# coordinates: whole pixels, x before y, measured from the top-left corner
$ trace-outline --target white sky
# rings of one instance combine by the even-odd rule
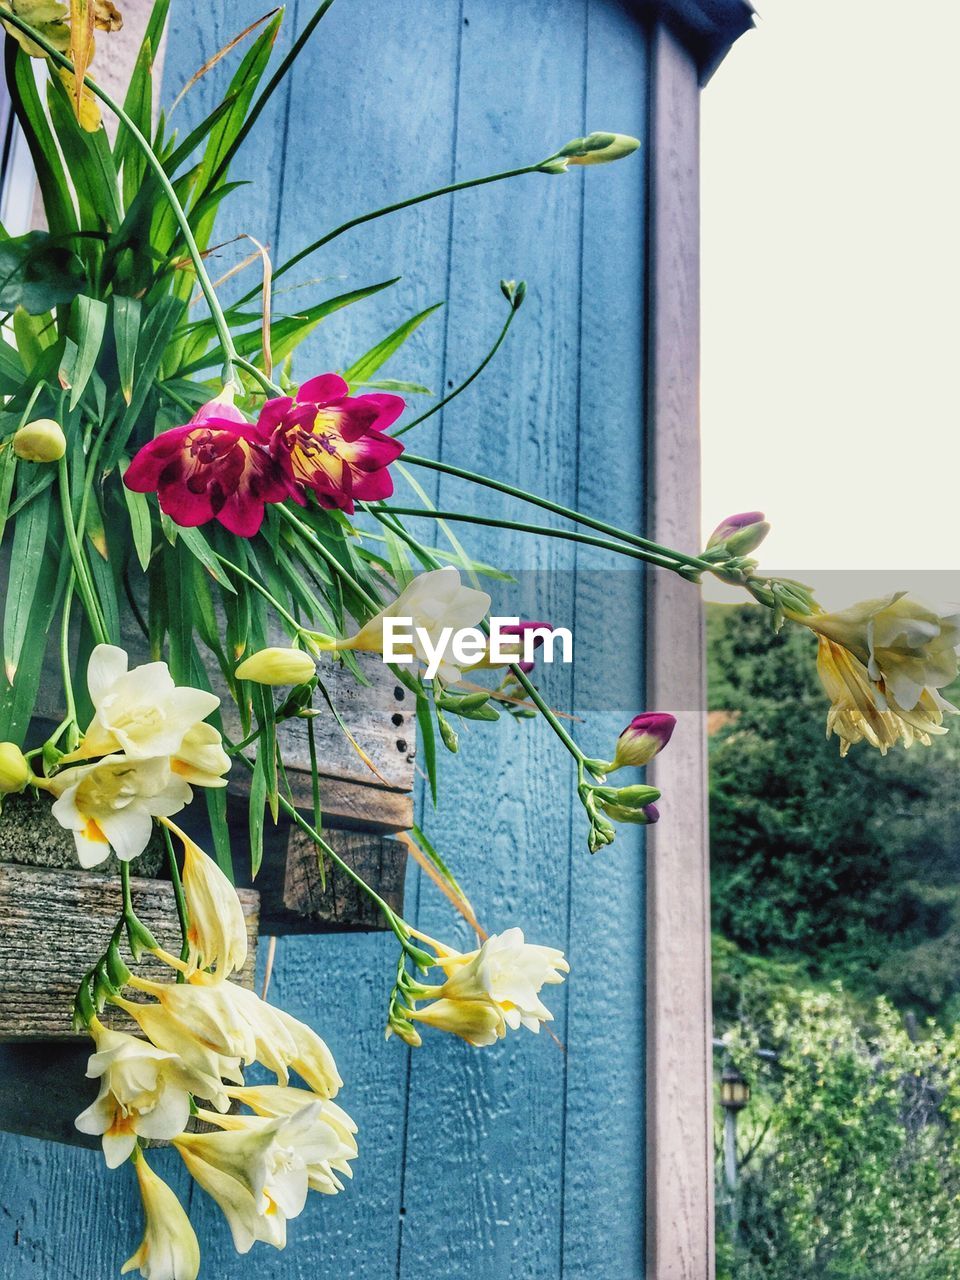
[[[960,0],[758,0],[758,28],[740,39],[703,94],[702,229],[704,516],[706,533],[727,513],[759,507],[774,526],[762,552],[765,567],[799,571],[831,569],[960,569],[957,490],[960,480],[960,143]]]

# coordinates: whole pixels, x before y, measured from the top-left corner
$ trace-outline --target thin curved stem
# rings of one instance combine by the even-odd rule
[[[405,463],[417,465],[475,483],[537,506],[575,522],[597,530],[615,539],[662,556],[702,572],[715,570],[715,565],[698,557],[688,555],[628,532],[567,507],[530,493],[517,487],[448,463],[407,453],[403,455]]]
[[[95,637],[98,643],[107,643],[108,639],[105,622],[74,527],[69,490],[69,479],[65,456],[59,460],[58,466],[61,506],[67,542],[79,590]]]
[[[324,560],[333,571],[359,595],[375,614],[382,607],[326,547],[307,525],[288,508],[283,504],[277,504],[275,509],[284,520],[299,532],[304,539]]]
[[[612,540],[553,527],[453,511],[387,506],[380,504],[379,509],[392,515],[453,521],[510,530],[566,540],[603,549],[664,568],[673,569],[676,565],[661,556]]]
[[[208,273],[188,219],[162,164],[149,142],[125,110],[91,78],[85,75],[82,82],[123,124],[141,151],[160,184],[175,216],[197,276],[198,283],[208,304],[224,357],[223,382],[237,382],[233,370],[239,362],[233,338]],[[11,11],[4,10],[4,22],[15,27],[25,34],[43,50],[53,63],[75,75],[74,64],[28,23]]]
[[[483,360],[466,380],[433,406],[413,420],[392,433],[393,439],[401,436],[423,422],[442,409],[465,390],[483,371],[494,357],[505,339],[511,325],[520,308],[511,306],[509,314],[495,343]]]

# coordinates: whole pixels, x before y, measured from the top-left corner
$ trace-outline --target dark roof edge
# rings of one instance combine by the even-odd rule
[[[701,85],[706,83],[720,64],[735,41],[754,26],[755,10],[749,0],[641,0],[641,8],[647,10],[670,26],[690,51],[696,61]]]

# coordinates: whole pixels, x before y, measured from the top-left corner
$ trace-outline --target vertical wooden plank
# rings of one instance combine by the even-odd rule
[[[678,726],[670,746],[650,772],[665,794],[664,821],[652,830],[648,848],[649,965],[647,1109],[648,1123],[648,1167],[656,1173],[648,1180],[648,1273],[652,1280],[701,1280],[714,1274],[709,873],[706,798],[705,678],[702,609],[699,593],[678,578],[665,574],[651,576],[648,600],[648,684],[651,706],[677,713]],[[682,548],[696,548],[700,537],[699,502],[698,374],[699,358],[698,265],[698,72],[689,54],[662,25],[654,33],[651,129],[650,424],[649,537]]]
[[[406,1182],[400,1277],[540,1280],[560,1274],[565,1053],[552,1039],[519,1031],[492,1049],[476,1050],[435,1033],[413,1057],[407,1135]],[[442,456],[570,501],[575,493],[579,314],[580,179],[535,176],[463,194],[454,201],[446,380],[459,381],[480,359],[506,317],[497,279],[527,277],[531,294],[494,367],[443,415]],[[440,814],[426,815],[427,829],[464,874],[481,919],[492,932],[520,923],[531,941],[565,945],[573,780],[569,762],[543,722],[467,726],[458,758],[446,757]],[[504,168],[545,155],[582,130],[584,3],[580,0],[512,4],[467,0],[462,9],[457,177]],[[523,587],[537,591],[547,616],[570,618],[572,556],[566,544],[470,532],[467,545],[505,567],[526,572]],[[424,886],[419,915],[421,927],[460,946],[472,945],[443,900]],[[443,483],[442,502],[488,513],[518,513],[494,494]],[[551,697],[561,706],[571,706],[570,673],[555,670]],[[546,1001],[556,1014],[555,1032],[564,1040],[563,989],[551,988]],[[491,584],[497,610],[505,596],[500,584]]]
[[[583,817],[574,813],[569,915],[571,975],[568,992],[563,1258],[563,1275],[580,1280],[612,1280],[644,1274],[644,1004],[645,1000],[644,831],[620,825],[614,845],[591,857],[586,849]],[[584,198],[577,506],[629,529],[643,530],[645,511],[644,314],[646,146],[624,163],[584,174]],[[644,571],[640,564],[582,547],[577,552],[575,711],[583,720],[577,733],[587,753],[604,755],[628,720],[644,707]],[[646,138],[647,44],[644,28],[627,7],[590,0],[587,40],[585,129],[612,129]]]

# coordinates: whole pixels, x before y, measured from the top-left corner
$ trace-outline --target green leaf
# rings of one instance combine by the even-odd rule
[[[205,796],[212,834],[215,860],[233,884],[234,872],[227,809],[227,793],[225,788],[204,788]]]
[[[129,438],[142,412],[165,354],[170,337],[181,317],[183,306],[177,299],[166,298],[150,311],[141,328],[138,346],[133,392],[130,402],[111,436],[103,461],[103,472],[109,472],[117,465]]]
[[[255,878],[262,864],[265,809],[267,798],[267,784],[264,772],[260,764],[259,752],[251,780],[249,800],[249,833],[251,868],[251,878]]]
[[[8,445],[0,451],[0,543],[3,538],[9,513],[12,490],[17,468],[17,458],[12,448]]]
[[[16,115],[27,140],[40,188],[48,226],[52,235],[63,238],[78,230],[76,213],[56,143],[51,132],[34,77],[34,62],[9,38],[5,43],[5,59],[6,81]]]
[[[106,302],[81,295],[75,299],[73,310],[75,316],[78,341],[78,354],[73,370],[73,380],[69,403],[71,411],[78,404],[93,370],[101,347],[107,319],[108,310]]]
[[[47,232],[33,231],[23,236],[0,240],[0,311],[14,311],[18,306],[31,315],[41,315],[57,305],[71,302],[86,285],[86,275],[83,263],[76,254],[55,244]]]
[[[47,87],[47,101],[50,115],[76,194],[81,226],[86,230],[97,228],[110,233],[120,225],[121,217],[116,169],[105,130],[101,127],[94,132],[87,132],[77,121],[68,91],[58,76],[50,76]],[[82,243],[93,251],[86,256],[98,258],[103,250],[97,241],[88,239]]]
[[[148,500],[145,494],[130,490],[125,485],[121,485],[131,525],[131,534],[138,560],[144,572],[149,570],[152,547],[152,525]],[[125,460],[123,466],[124,473],[129,465],[129,460]]]
[[[40,571],[44,560],[49,519],[51,493],[48,487],[37,499],[26,506],[15,521],[11,557],[11,568],[3,621],[3,646],[5,675],[12,685],[28,633],[31,611],[41,577]],[[32,642],[38,644],[44,643],[41,636],[34,636]]]
[[[346,370],[343,376],[351,386],[367,382],[372,376],[407,340],[420,325],[444,303],[438,302],[408,319]]]
[[[235,593],[235,590],[226,572],[217,559],[202,533],[197,528],[181,526],[179,532],[180,539],[205,569],[225,590]]]
[[[141,304],[138,299],[115,296],[113,302],[114,335],[121,392],[127,405],[131,403],[136,354],[141,322]]]
[[[399,394],[424,395],[432,396],[434,393],[428,388],[420,384],[390,379],[380,379],[355,384],[356,386]]]

